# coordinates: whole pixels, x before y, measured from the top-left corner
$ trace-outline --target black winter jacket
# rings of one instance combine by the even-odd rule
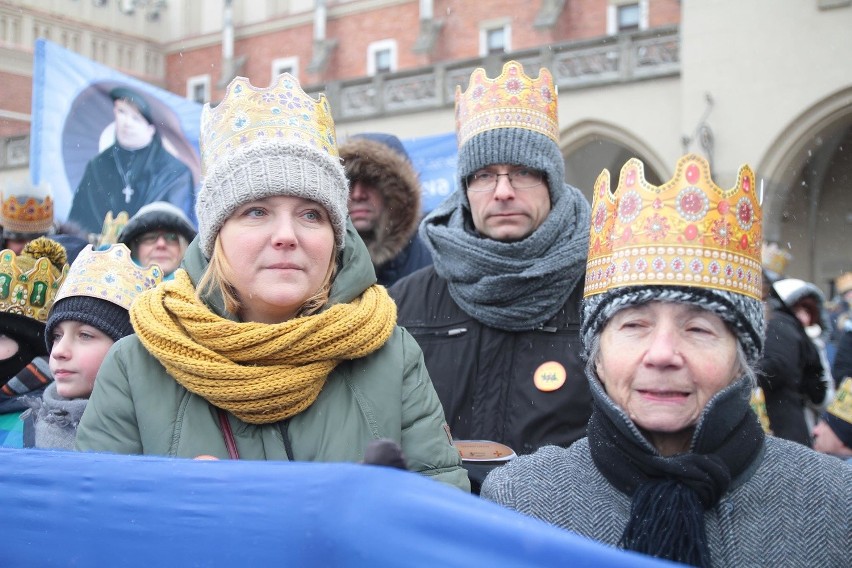
[[[824,400],[827,386],[821,380],[823,371],[818,352],[799,321],[795,316],[782,309],[774,309],[768,320],[764,352],[759,364],[758,380],[764,392],[771,431],[776,436],[810,446],[810,436],[804,416],[804,402],[806,398],[818,404]]]
[[[584,436],[591,411],[591,395],[580,356],[581,344],[579,333],[583,278],[556,317],[538,329],[522,332],[509,332],[486,326],[462,311],[450,295],[446,280],[439,276],[432,265],[418,271],[399,281],[388,291],[398,304],[398,325],[406,327],[420,345],[431,378],[441,401],[454,439],[489,440],[509,445],[517,454],[528,454],[545,445],[568,446]],[[554,390],[546,392],[536,387],[534,377],[541,364],[555,361],[565,368],[565,383]]]

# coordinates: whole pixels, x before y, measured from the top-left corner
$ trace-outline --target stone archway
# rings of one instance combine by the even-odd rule
[[[848,245],[852,242],[852,88],[847,88],[823,99],[799,115],[772,144],[756,173],[764,182],[764,235],[766,240],[774,241],[789,248],[793,256],[786,275],[814,282],[828,294],[833,293],[832,282],[839,274],[852,270],[852,254]]]
[[[563,131],[561,148],[565,161],[566,181],[579,189],[591,201],[594,182],[603,169],[608,169],[616,179],[622,167],[627,160],[634,157],[641,159],[645,165],[645,173],[647,181],[659,185],[663,179],[668,179],[668,173],[673,165],[666,166],[656,153],[645,142],[621,128],[601,121],[584,121],[571,126]]]

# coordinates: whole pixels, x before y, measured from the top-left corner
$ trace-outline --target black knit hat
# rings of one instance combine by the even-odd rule
[[[56,326],[63,321],[74,320],[90,325],[101,331],[115,341],[134,332],[130,319],[128,310],[110,301],[87,296],[70,296],[55,303],[46,324],[45,337],[48,352],[52,349],[53,341],[52,335]]]

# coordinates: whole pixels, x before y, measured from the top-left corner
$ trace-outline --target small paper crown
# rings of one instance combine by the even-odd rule
[[[52,228],[54,217],[54,206],[50,186],[47,182],[37,186],[24,182],[10,184],[4,192],[2,200],[2,212],[0,212],[0,224],[6,233],[39,234],[45,234]]]
[[[838,277],[835,281],[835,288],[837,293],[842,295],[851,290],[852,290],[852,272],[847,272]]]
[[[45,238],[40,238],[29,243],[19,257],[10,249],[0,250],[0,312],[21,315],[45,323],[58,291],[68,272],[68,266],[65,262],[65,252],[61,245]],[[54,263],[63,265],[59,270]]]
[[[774,243],[763,243],[761,258],[763,267],[779,276],[785,274],[787,266],[792,257],[789,252],[780,248]]]
[[[292,75],[285,73],[277,77],[274,84],[267,88],[254,87],[247,78],[237,77],[229,83],[224,99],[213,109],[208,102],[203,106],[200,129],[200,147],[202,159],[202,178],[223,157],[243,146],[257,142],[277,140],[300,143],[321,149],[338,159],[335,129],[330,106],[325,95],[321,94],[318,100],[306,94]]]
[[[827,408],[827,412],[848,423],[852,424],[852,377],[847,377],[842,382],[836,391],[835,398]]]
[[[459,147],[477,134],[490,130],[501,128],[523,128],[543,134],[558,144],[559,134],[556,91],[551,73],[545,68],[540,69],[538,78],[532,79],[525,74],[522,65],[516,61],[509,61],[504,66],[501,75],[492,80],[487,77],[484,69],[478,68],[472,73],[467,91],[463,92],[457,85],[455,97],[456,129]]]
[[[633,157],[622,167],[617,190],[611,192],[609,170],[603,170],[595,183],[590,234],[590,250],[587,265],[584,298],[622,287],[642,285],[661,285],[712,288],[740,294],[759,300],[762,292],[761,253],[761,207],[755,194],[754,174],[748,166],[742,166],[738,173],[736,186],[728,190],[721,189],[711,180],[709,164],[701,156],[690,154],[679,159],[673,179],[660,186],[651,185],[645,180],[643,163]]]
[[[108,211],[104,220],[101,233],[98,239],[98,249],[114,244],[118,242],[118,237],[129,220],[129,214],[125,211],[121,211],[113,218],[113,211]]]
[[[86,296],[108,301],[128,310],[137,296],[142,292],[155,286],[161,282],[163,277],[162,271],[156,264],[143,269],[132,261],[130,250],[122,243],[112,245],[107,249],[95,251],[90,244],[81,251],[68,272],[68,276],[56,295],[56,302],[67,297]]]

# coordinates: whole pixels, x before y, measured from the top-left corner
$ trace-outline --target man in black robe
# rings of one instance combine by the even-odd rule
[[[189,168],[165,149],[154,124],[150,106],[140,94],[125,87],[118,87],[109,92],[114,104],[116,142],[90,161],[74,196],[68,218],[82,226],[89,233],[100,233],[106,213],[125,211],[132,217],[143,205],[156,201],[167,201],[188,212],[193,212],[194,196],[192,173]]]

